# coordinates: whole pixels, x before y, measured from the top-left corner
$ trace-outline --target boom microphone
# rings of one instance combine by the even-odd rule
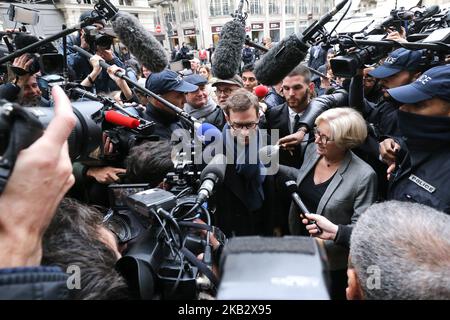
[[[238,20],[232,20],[225,24],[222,29],[219,42],[214,54],[212,62],[212,72],[214,76],[220,79],[229,79],[238,73],[241,62],[242,50],[245,40],[245,28],[243,23]]]
[[[112,26],[114,31],[122,42],[128,47],[130,51],[137,59],[140,63],[153,72],[160,72],[164,70],[168,64],[168,58],[162,45],[147,31],[144,28],[137,18],[129,13],[125,12],[119,12],[112,20]]]
[[[138,119],[123,115],[122,114],[115,111],[106,111],[105,114],[105,119],[107,122],[132,129],[133,129],[137,128],[140,124],[139,120]]]
[[[321,17],[321,19],[313,24],[300,35],[292,34],[281,41],[265,54],[262,59],[259,60],[255,67],[254,73],[259,82],[265,85],[274,85],[281,82],[305,57],[309,48],[308,42],[315,38],[318,31],[323,28],[325,24],[329,22],[336,13],[344,7],[348,0],[344,0],[333,9],[333,10]]]

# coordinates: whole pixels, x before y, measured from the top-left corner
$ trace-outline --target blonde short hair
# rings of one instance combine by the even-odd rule
[[[333,139],[337,146],[346,149],[352,149],[362,144],[365,140],[367,136],[367,125],[360,113],[351,108],[346,107],[344,108],[336,108],[330,109],[324,112],[314,121],[317,126],[320,122],[325,121],[329,124],[331,131],[331,139]]]

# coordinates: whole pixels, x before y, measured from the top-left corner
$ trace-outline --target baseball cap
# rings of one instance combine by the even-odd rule
[[[387,90],[393,99],[405,104],[412,104],[427,100],[434,98],[439,98],[450,102],[450,65],[444,65],[429,69],[425,72],[413,83],[403,86]]]
[[[191,84],[199,86],[200,85],[206,85],[208,82],[208,80],[204,77],[200,75],[196,74],[191,74],[193,75],[186,76],[183,80]]]
[[[232,78],[228,79],[217,79],[212,85],[212,86],[216,86],[219,84],[228,84],[237,85],[242,88],[243,86],[244,88],[243,82],[240,76],[238,75],[234,75]]]
[[[193,92],[198,90],[198,86],[194,85],[183,80],[181,76],[175,72],[171,70],[166,69],[161,72],[157,73],[152,73],[147,79],[146,84],[146,88],[156,94],[163,94],[171,91],[175,91],[185,93]]]
[[[416,50],[416,51],[400,48],[390,53],[381,66],[378,67],[370,72],[369,73],[370,76],[381,79],[389,77],[398,73],[402,71],[415,71],[419,70],[423,54],[423,50]]]
[[[85,19],[91,16],[95,17],[99,17],[99,14],[94,10],[90,11],[83,12],[80,16],[79,19],[80,23],[81,22]],[[95,22],[102,24],[104,28],[106,24],[106,22],[104,19],[100,19]]]

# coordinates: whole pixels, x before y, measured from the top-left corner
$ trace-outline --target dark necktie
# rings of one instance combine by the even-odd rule
[[[299,124],[300,116],[299,114],[296,114],[294,120],[293,130],[292,133],[293,133],[297,132],[300,127],[300,122]]]

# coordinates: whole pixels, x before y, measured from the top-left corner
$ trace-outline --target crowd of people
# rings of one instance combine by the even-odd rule
[[[123,106],[133,105],[138,116],[154,123],[152,135],[159,141],[142,141],[121,158],[98,166],[69,159],[67,139],[76,123],[70,100],[59,86],[53,86],[50,97],[45,98],[39,80],[42,74],[29,72],[33,61],[26,53],[12,61],[7,83],[0,85],[0,98],[24,106],[42,106],[54,109],[55,115],[41,137],[19,153],[12,172],[0,197],[0,298],[21,299],[131,299],[126,280],[115,268],[115,264],[128,249],[127,243],[121,243],[105,219],[106,208],[112,207],[108,194],[108,185],[115,183],[147,183],[153,188],[169,189],[165,176],[174,169],[172,149],[176,133],[181,129],[191,130],[174,112],[158,99],[147,96],[116,75],[120,71],[203,123],[210,123],[221,131],[224,147],[233,142],[233,161],[227,164],[223,183],[217,187],[207,206],[214,212],[212,224],[229,237],[261,235],[276,237],[291,235],[312,236],[325,248],[331,280],[330,298],[338,299],[450,299],[450,277],[448,270],[450,255],[450,64],[431,67],[423,58],[424,52],[401,48],[394,50],[376,66],[362,67],[352,79],[335,78],[329,62],[337,53],[320,45],[311,47],[306,59],[289,73],[280,83],[270,87],[261,95],[260,85],[253,68],[263,53],[244,45],[240,70],[232,78],[220,79],[210,72],[215,57],[213,48],[199,50],[198,57],[191,57],[185,44],[173,50],[172,60],[189,60],[189,72],[178,72],[168,69],[156,73],[139,64],[125,46],[102,47],[85,41],[85,30],[68,39],[68,64],[71,80],[89,91],[107,95]],[[257,146],[262,146],[265,139],[276,136],[279,150],[279,171],[272,175],[263,175],[262,164],[248,161],[252,137],[257,137]],[[283,185],[287,178],[296,181],[299,195],[310,212],[301,212]],[[81,268],[81,285],[74,289],[68,288],[71,265]],[[102,154],[113,154],[116,147],[109,137],[104,136]],[[374,265],[380,272],[379,285],[371,286],[371,269]],[[70,48],[75,45],[90,51],[94,55],[89,59]],[[392,31],[387,39],[402,41],[404,35]],[[102,30],[107,22],[99,21],[94,27]],[[104,60],[112,66],[106,70],[99,65]],[[213,238],[214,250],[221,252]],[[31,36],[18,34],[16,38]]]

